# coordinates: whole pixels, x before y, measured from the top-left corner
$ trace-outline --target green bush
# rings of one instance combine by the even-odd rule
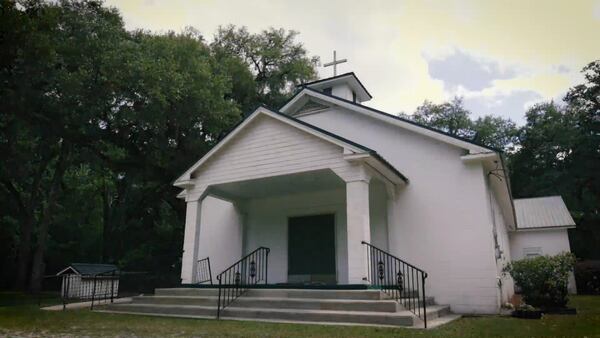
[[[569,277],[569,273],[573,270],[575,262],[575,258],[573,254],[569,253],[564,253],[553,256],[542,256],[531,258],[527,258],[509,263],[504,267],[503,271],[511,276],[516,284],[521,290],[524,301],[528,304],[537,307],[547,308],[558,307],[565,307],[568,300],[568,294],[567,289]]]

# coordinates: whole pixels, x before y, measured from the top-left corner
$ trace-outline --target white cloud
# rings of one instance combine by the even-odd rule
[[[450,91],[454,91],[461,87],[467,90],[474,91],[479,91],[493,86],[493,81],[497,79],[509,79],[517,76],[517,70],[515,66],[503,67],[496,61],[475,56],[459,49],[454,49],[453,53],[442,58],[428,58],[429,75],[435,79],[442,80],[446,89]]]
[[[504,118],[509,118],[521,126],[525,121],[524,116],[526,111],[534,104],[545,100],[539,93],[531,90],[515,90],[507,92],[498,91],[491,93],[475,93],[464,97],[464,104],[466,108],[472,112],[474,118],[486,115],[500,116]]]

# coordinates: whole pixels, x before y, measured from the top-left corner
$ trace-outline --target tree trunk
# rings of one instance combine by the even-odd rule
[[[30,203],[27,202],[11,180],[2,180],[2,184],[12,196],[12,200],[17,204],[19,211],[19,242],[17,248],[17,260],[16,273],[14,276],[14,283],[13,287],[18,290],[25,290],[27,285],[27,281],[31,256],[31,242],[34,220],[34,213],[31,202],[35,200],[35,196],[34,192],[36,187],[34,183],[32,187],[32,194],[30,197]],[[36,184],[38,181],[34,181]]]
[[[32,212],[25,214],[22,220],[20,228],[19,244],[17,252],[17,270],[14,288],[20,290],[25,290],[27,287],[28,278],[31,256],[31,239],[33,230],[34,216]]]
[[[35,211],[39,204],[38,196],[42,178],[51,157],[44,157],[36,174],[33,183],[30,188],[30,192],[28,200],[23,199],[10,182],[5,184],[19,203],[21,211],[20,236],[17,252],[17,269],[14,287],[20,290],[27,290],[28,280],[30,271],[31,255],[31,242],[35,220]]]
[[[102,255],[102,263],[110,263],[111,255],[111,239],[112,235],[111,210],[109,192],[108,188],[105,181],[104,186],[102,193],[103,209],[103,232]]]
[[[52,181],[45,208],[43,209],[42,218],[38,230],[38,243],[33,257],[30,282],[30,291],[33,293],[40,293],[43,279],[45,270],[45,253],[47,245],[48,232],[49,226],[53,216],[54,210],[56,206],[61,183],[65,172],[66,160],[62,153],[58,159],[53,179]]]

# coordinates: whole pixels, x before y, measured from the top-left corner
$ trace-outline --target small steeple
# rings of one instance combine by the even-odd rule
[[[300,85],[303,87],[307,87],[322,92],[322,93],[357,103],[365,102],[371,99],[372,97],[360,81],[353,72],[351,72],[331,77]]]

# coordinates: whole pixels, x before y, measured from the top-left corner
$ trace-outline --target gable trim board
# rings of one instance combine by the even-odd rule
[[[192,173],[199,169],[203,164],[223,147],[248,125],[259,116],[265,115],[317,137],[321,139],[339,146],[344,149],[344,159],[349,161],[360,160],[365,162],[378,172],[395,184],[402,183],[407,184],[409,180],[375,151],[369,148],[322,129],[290,116],[275,112],[263,106],[261,106],[235,127],[208,152],[204,156],[181,175],[172,185],[185,189],[194,186],[193,178],[191,177]],[[354,155],[363,155],[363,157],[357,159]],[[177,197],[186,195],[182,191]]]

